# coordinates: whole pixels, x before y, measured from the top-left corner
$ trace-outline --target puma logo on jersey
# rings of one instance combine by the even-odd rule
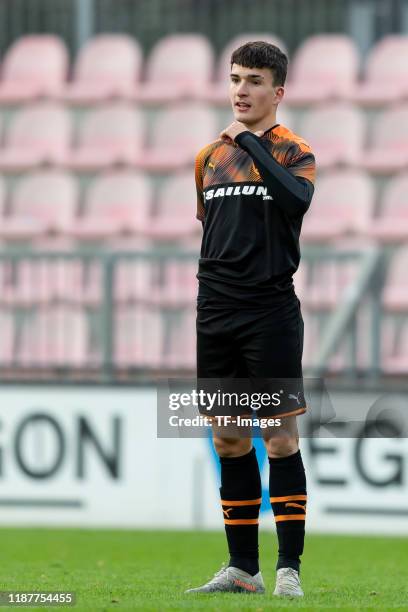
[[[240,184],[240,185],[224,187],[220,187],[216,189],[209,189],[203,193],[205,200],[210,200],[215,198],[231,196],[244,195],[249,195],[262,196],[264,200],[273,200],[272,196],[268,194],[267,187],[260,185],[261,186],[253,185],[244,185]]]
[[[208,165],[211,169],[215,170],[215,164],[211,162],[210,161]]]

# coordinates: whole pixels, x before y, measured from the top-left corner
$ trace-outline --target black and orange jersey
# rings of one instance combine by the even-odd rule
[[[204,147],[197,155],[195,169],[197,193],[197,218],[203,222],[203,234],[198,272],[199,286],[199,297],[204,297],[214,304],[237,304],[244,303],[254,306],[276,303],[278,297],[293,292],[292,274],[297,270],[300,259],[299,240],[303,216],[309,207],[314,190],[315,170],[315,159],[310,147],[305,141],[284,126],[274,125],[260,138],[248,130],[237,136],[233,144],[228,144],[220,139]]]

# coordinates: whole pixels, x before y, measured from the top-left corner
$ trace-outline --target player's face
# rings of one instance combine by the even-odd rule
[[[230,97],[235,119],[248,125],[257,124],[275,111],[283,93],[283,87],[273,85],[273,74],[269,68],[247,68],[234,63],[231,68],[230,81]]]

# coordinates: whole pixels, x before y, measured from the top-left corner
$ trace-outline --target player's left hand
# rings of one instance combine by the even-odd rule
[[[234,121],[226,128],[220,133],[220,139],[230,144],[232,144],[237,136],[241,133],[249,130],[243,123],[238,121]],[[263,131],[259,131],[254,133],[258,136],[263,136]]]
[[[242,123],[238,121],[234,121],[220,133],[220,138],[231,145],[234,141],[236,136],[241,133],[249,129]]]

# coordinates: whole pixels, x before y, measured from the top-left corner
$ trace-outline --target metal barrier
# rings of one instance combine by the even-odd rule
[[[159,250],[148,252],[84,252],[70,253],[64,252],[0,253],[0,371],[2,380],[37,379],[111,382],[118,381],[152,380],[158,375],[193,374],[195,367],[195,313],[197,253],[176,252],[172,250]],[[336,252],[332,250],[309,249],[303,251],[302,266],[306,267],[308,277],[303,287],[295,280],[295,287],[302,303],[302,310],[309,333],[313,335],[313,348],[304,355],[305,373],[322,375],[330,370],[330,361],[340,349],[344,363],[339,372],[353,377],[360,371],[371,376],[380,373],[380,334],[381,254],[379,250]],[[370,319],[368,332],[371,342],[368,358],[362,365],[356,352],[361,345],[359,317],[362,309],[368,309]],[[327,303],[328,287],[313,283],[313,277],[326,274],[328,264],[333,264],[339,283],[338,288],[332,283],[332,303]],[[342,271],[351,261],[357,268],[345,285]],[[349,347],[344,356],[344,342]]]

